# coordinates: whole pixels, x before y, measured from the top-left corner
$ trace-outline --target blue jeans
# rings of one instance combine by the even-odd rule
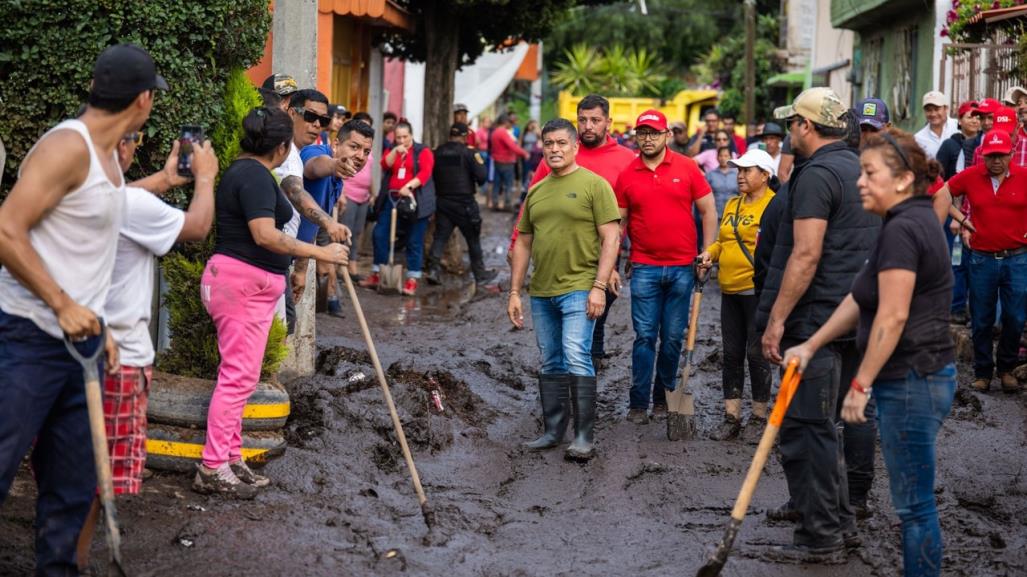
[[[913,371],[904,379],[875,381],[873,394],[876,398],[882,452],[889,475],[892,501],[902,525],[904,568],[906,577],[927,577],[940,575],[943,543],[934,494],[935,454],[935,443],[938,431],[950,410],[956,386],[956,369],[953,363],[936,372],[922,376]]]
[[[569,374],[579,376],[595,376],[590,353],[595,320],[587,317],[587,305],[588,291],[573,291],[561,295],[550,297],[531,297],[531,314],[538,345],[542,359],[540,374]]]
[[[974,372],[976,378],[991,379],[997,364],[998,373],[1010,372],[1016,367],[1020,338],[1027,315],[1027,253],[999,260],[975,251],[969,256],[970,302],[972,337],[974,348]],[[992,357],[993,341],[992,330],[996,317],[996,306],[1001,303],[1001,330],[995,361]]]
[[[501,193],[503,196],[504,207],[508,208],[511,206],[515,172],[515,164],[495,162],[495,180],[492,191],[492,199],[493,207],[496,207]]]
[[[691,295],[694,283],[692,266],[655,266],[635,263],[632,268],[631,287],[631,303],[633,328],[636,335],[632,353],[632,385],[629,396],[629,409],[648,409],[651,389],[654,405],[666,405],[665,390],[674,391],[684,335],[688,323]],[[661,344],[657,353],[657,337]],[[655,361],[655,385],[653,379]]]
[[[424,239],[430,217],[424,217],[410,223],[401,218],[397,220],[396,243],[397,250],[405,246],[406,262],[407,271],[405,275],[409,278],[421,278],[424,260]],[[373,231],[373,242],[374,254],[372,271],[378,271],[380,266],[388,263],[390,243],[390,222],[393,200],[390,195],[386,199],[381,213]]]
[[[68,353],[63,342],[48,335],[27,319],[0,312],[0,504],[6,498],[22,458],[36,440],[32,455],[32,466],[38,489],[35,530],[36,575],[77,575],[76,543],[95,495],[96,481],[82,367]],[[96,337],[86,341],[80,349],[84,355],[101,345]]]

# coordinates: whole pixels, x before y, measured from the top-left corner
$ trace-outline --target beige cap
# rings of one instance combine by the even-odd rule
[[[931,91],[924,94],[922,101],[922,108],[931,105],[942,107],[948,107],[948,101],[944,93],[937,91]]]
[[[1015,106],[1017,101],[1020,95],[1027,95],[1027,91],[1024,87],[1018,86],[1013,86],[1006,91],[1003,101],[1008,104]]]
[[[805,90],[796,97],[792,105],[775,108],[774,115],[775,119],[785,119],[795,116],[800,116],[820,125],[833,128],[845,128],[846,124],[843,117],[848,109],[832,89],[825,87],[813,87]]]

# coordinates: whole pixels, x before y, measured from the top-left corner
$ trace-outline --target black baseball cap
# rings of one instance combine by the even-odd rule
[[[451,125],[450,132],[450,136],[454,137],[459,136],[465,136],[469,134],[469,129],[468,125],[464,123],[456,122]]]
[[[169,86],[163,77],[157,74],[154,61],[145,49],[133,44],[119,44],[108,47],[99,55],[94,66],[92,92],[98,96],[106,98],[129,98],[152,89],[168,90]]]

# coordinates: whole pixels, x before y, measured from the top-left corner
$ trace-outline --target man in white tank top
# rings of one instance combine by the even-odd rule
[[[127,133],[139,131],[151,113],[154,89],[168,89],[147,52],[134,45],[120,45],[107,48],[97,59],[87,106],[80,118],[63,122],[45,134],[23,160],[17,182],[0,210],[0,348],[0,502],[6,497],[21,460],[35,439],[32,461],[38,489],[36,529],[36,575],[77,575],[75,544],[95,493],[96,482],[85,397],[82,369],[64,348],[63,335],[88,340],[78,348],[87,355],[101,344],[97,338],[109,288],[125,203],[125,187],[115,148]],[[108,369],[117,369],[117,351],[111,339],[106,342]]]

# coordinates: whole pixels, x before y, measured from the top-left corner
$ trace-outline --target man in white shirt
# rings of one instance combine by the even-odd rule
[[[189,179],[178,175],[179,143],[176,141],[162,171],[127,186],[124,215],[117,243],[117,249],[110,290],[106,302],[106,324],[117,345],[121,362],[118,371],[107,373],[104,383],[104,412],[115,494],[138,494],[146,457],[146,410],[155,354],[149,331],[154,285],[156,257],[165,255],[175,243],[203,240],[210,231],[214,212],[214,180],[218,171],[218,160],[209,142],[193,146],[191,167],[195,180],[194,192],[188,211],[184,212],[161,201],[157,196],[171,188],[188,183]],[[83,570],[88,567],[88,558],[99,509],[99,501],[95,501],[79,538],[78,565]],[[136,148],[143,141],[140,131],[124,135],[117,147],[119,164],[124,172],[131,166]]]
[[[6,497],[22,459],[32,446],[33,471],[38,490],[35,527],[36,575],[77,575],[76,542],[96,493],[97,482],[90,436],[83,369],[65,347],[64,338],[73,338],[80,353],[88,355],[105,345],[99,339],[125,203],[125,188],[115,149],[125,134],[139,131],[150,115],[155,91],[169,88],[165,80],[157,75],[152,57],[136,45],[122,44],[106,48],[96,60],[86,108],[78,118],[66,120],[45,134],[23,160],[19,178],[0,210],[0,388],[0,502]],[[117,370],[117,349],[108,338],[106,369]]]
[[[958,120],[949,117],[948,110],[948,102],[945,95],[938,91],[930,91],[923,96],[922,105],[928,123],[914,135],[916,141],[925,151],[929,159],[935,159],[939,148],[944,141],[958,131]]]

